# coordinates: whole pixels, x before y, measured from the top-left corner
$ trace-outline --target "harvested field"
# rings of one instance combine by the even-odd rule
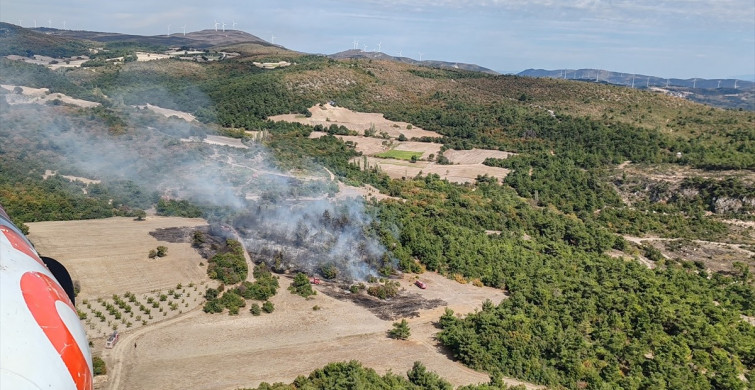
[[[222,389],[255,386],[262,382],[289,382],[299,375],[304,375],[330,362],[356,359],[381,373],[391,370],[395,373],[405,373],[417,359],[456,385],[488,381],[487,374],[477,372],[449,359],[444,350],[434,341],[433,336],[438,330],[433,324],[443,312],[445,306],[419,310],[419,317],[409,319],[412,335],[408,341],[391,340],[385,335],[393,322],[376,318],[370,311],[347,300],[338,300],[323,293],[334,287],[325,285],[314,287],[320,292],[310,300],[286,292],[290,279],[281,277],[281,292],[271,300],[276,306],[275,313],[254,317],[246,310],[237,316],[208,315],[196,310],[171,320],[127,334],[115,349],[102,351],[103,356],[112,368],[108,385],[110,389],[182,389],[187,388]],[[436,274],[423,274],[419,278],[428,284],[428,290],[420,290],[412,285],[414,278],[407,276],[400,282],[407,295],[420,297],[426,302],[443,299],[455,312],[466,313],[479,307],[486,297],[496,303],[505,298],[503,291],[458,283]],[[312,310],[315,305],[321,309]]]
[[[405,151],[422,152],[422,159],[427,159],[430,154],[437,156],[440,151],[442,144],[425,142],[418,142],[408,141],[406,142],[400,142],[396,147],[395,145],[394,150]]]
[[[484,298],[499,303],[505,296],[501,290],[462,284],[431,273],[418,276],[429,287],[424,291],[414,286],[415,276],[405,276],[400,282],[401,296],[373,305],[372,311],[347,299],[335,299],[324,292],[335,287],[326,284],[314,287],[320,292],[310,300],[287,292],[291,279],[281,276],[279,293],[271,299],[275,306],[275,312],[256,317],[244,309],[239,316],[203,314],[201,296],[208,284],[205,268],[197,265],[202,259],[187,242],[192,229],[175,227],[202,227],[206,222],[200,219],[151,217],[141,222],[125,218],[85,221],[30,223],[31,238],[40,252],[60,259],[82,285],[79,307],[89,317],[82,321],[94,344],[94,353],[103,357],[108,365],[108,376],[96,380],[99,389],[229,389],[257,385],[262,382],[290,381],[334,361],[358,360],[382,373],[391,370],[396,373],[406,372],[418,360],[456,385],[488,381],[488,375],[470,369],[450,359],[432,337],[438,330],[434,325],[447,305],[458,313],[467,313],[479,308]],[[391,340],[386,335],[393,321],[383,319],[408,315],[413,337],[406,341]],[[104,337],[114,326],[121,332],[121,340],[114,349],[104,349]],[[158,245],[168,246],[168,257],[148,260],[145,253]],[[117,294],[125,302],[119,305],[113,294]],[[118,307],[108,312],[108,305]]]
[[[195,120],[195,118],[192,114],[181,111],[174,110],[152,105],[148,103],[147,105],[135,106],[141,109],[148,109],[158,114],[162,115],[166,117],[170,117],[174,116],[187,121],[187,122],[191,122]]]
[[[309,118],[296,114],[289,114],[272,116],[268,119],[275,121],[281,121],[296,122],[314,126],[318,124],[327,127],[333,124],[342,125],[350,130],[355,131],[361,134],[366,130],[374,126],[376,133],[386,132],[392,138],[398,138],[403,133],[407,138],[420,137],[441,137],[441,135],[435,132],[425,130],[412,126],[410,130],[406,128],[411,124],[404,122],[396,122],[385,119],[382,113],[367,113],[355,112],[342,107],[335,107],[328,104],[312,106],[309,110],[313,115]]]
[[[117,217],[97,220],[42,222],[28,223],[30,230],[29,238],[41,254],[55,258],[67,267],[73,279],[81,282],[81,299],[103,297],[126,292],[141,293],[171,288],[180,283],[207,281],[206,269],[198,264],[204,260],[189,244],[160,242],[148,233],[160,228],[207,225],[205,220],[168,217],[149,217],[144,221],[136,221],[131,218]],[[168,248],[167,257],[152,259],[147,258],[148,252],[161,244]]]
[[[478,149],[464,150],[456,150],[450,149],[444,152],[444,156],[450,160],[453,164],[481,164],[488,158],[505,159],[516,154],[508,152],[495,150]]]
[[[495,177],[502,181],[510,171],[508,169],[486,166],[479,164],[451,165],[441,165],[424,161],[419,161],[415,163],[397,160],[383,159],[368,157],[367,160],[369,166],[379,166],[381,170],[393,178],[407,178],[414,177],[421,172],[423,176],[432,173],[437,174],[443,179],[458,183],[474,183],[478,175],[488,174],[490,176]],[[361,163],[361,158],[354,161]]]
[[[74,98],[64,94],[58,93],[50,93],[49,89],[45,88],[35,88],[20,86],[22,90],[22,94],[9,94],[5,95],[5,98],[8,103],[12,105],[17,104],[47,104],[56,100],[64,103],[86,108],[100,106],[100,103]],[[0,87],[9,91],[13,91],[17,86],[13,85],[0,85]]]

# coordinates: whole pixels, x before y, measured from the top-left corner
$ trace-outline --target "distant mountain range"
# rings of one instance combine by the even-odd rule
[[[101,32],[62,30],[45,27],[30,29],[0,22],[0,56],[12,54],[23,55],[42,54],[54,57],[62,57],[86,53],[86,47],[81,41],[90,41],[106,43],[117,42],[136,42],[149,45],[205,49],[216,47],[249,44],[289,50],[251,34],[237,30],[218,31],[210,29],[183,34],[182,32],[168,35],[146,36]],[[690,79],[668,78],[595,69],[528,69],[516,74],[525,77],[550,78],[602,83],[644,89],[649,89],[702,103],[724,108],[736,108],[755,111],[755,82],[748,80],[730,78],[722,79]],[[327,56],[336,59],[368,59],[385,60],[444,69],[456,69],[498,75],[496,71],[473,64],[432,60],[418,60],[401,56],[393,56],[380,52],[370,52],[357,49],[351,49]]]
[[[454,69],[458,69],[470,71],[481,72],[496,75],[499,73],[487,68],[472,64],[454,62],[450,62],[434,60],[417,60],[407,57],[401,57],[393,56],[380,52],[371,52],[358,49],[352,49],[329,55],[328,57],[336,59],[371,59],[395,61],[415,65],[421,65],[438,68]]]
[[[558,69],[554,70],[536,69],[528,69],[517,74],[525,77],[550,78],[604,83],[640,89],[648,89],[684,98],[701,103],[724,108],[741,108],[755,112],[755,81],[728,78],[724,79],[710,79],[696,78],[690,79],[668,78],[638,74],[617,72],[598,69]]]

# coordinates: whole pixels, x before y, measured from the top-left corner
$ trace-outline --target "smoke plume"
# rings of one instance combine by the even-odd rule
[[[56,163],[48,168],[64,175],[75,175],[104,181],[130,180],[148,191],[156,191],[164,198],[188,200],[212,210],[213,220],[233,226],[242,242],[255,261],[265,261],[277,270],[300,270],[312,273],[327,271],[342,279],[361,279],[389,261],[386,251],[369,229],[374,219],[366,212],[362,198],[332,197],[337,188],[323,168],[313,169],[310,173],[297,175],[277,169],[271,154],[262,144],[248,140],[242,145],[230,146],[219,144],[216,137],[212,143],[205,142],[209,129],[203,125],[174,118],[163,118],[152,112],[132,106],[122,105],[114,112],[126,118],[128,125],[123,134],[115,135],[107,132],[106,115],[71,107],[20,104],[11,106],[3,105],[1,136],[15,147]]]

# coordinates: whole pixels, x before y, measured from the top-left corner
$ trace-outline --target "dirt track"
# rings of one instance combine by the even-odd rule
[[[409,319],[413,334],[408,341],[393,340],[385,337],[393,322],[378,319],[369,311],[348,301],[337,300],[321,293],[309,301],[285,291],[290,282],[287,278],[281,278],[281,292],[271,300],[276,306],[275,313],[254,317],[245,310],[238,316],[208,315],[196,310],[176,319],[142,329],[126,337],[116,349],[105,352],[104,357],[113,364],[109,389],[232,389],[245,386],[257,386],[260,382],[291,381],[298,375],[304,375],[330,362],[356,359],[382,373],[389,371],[405,373],[417,359],[456,385],[488,381],[488,375],[470,369],[449,359],[432,337],[437,331],[433,324],[442,313],[443,307],[421,312],[418,318]],[[505,297],[499,290],[462,285],[435,274],[426,274],[421,277],[428,285],[428,290],[420,290],[413,286],[411,279],[402,280],[402,285],[412,292],[420,292],[429,299],[441,297],[448,302],[448,306],[460,312],[470,312],[488,297],[497,302]],[[316,305],[322,308],[316,311],[311,309]]]

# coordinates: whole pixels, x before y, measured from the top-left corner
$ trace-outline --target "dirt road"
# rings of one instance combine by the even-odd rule
[[[408,320],[413,334],[408,341],[391,340],[385,335],[393,322],[380,320],[367,310],[348,301],[341,301],[320,293],[310,300],[290,294],[285,288],[291,283],[288,278],[281,278],[281,292],[271,300],[276,306],[275,313],[254,317],[246,309],[239,316],[208,315],[196,310],[175,319],[141,329],[128,336],[106,357],[113,367],[109,389],[181,389],[188,388],[221,389],[256,386],[263,382],[289,382],[299,375],[304,375],[330,362],[357,360],[381,373],[387,372],[402,373],[410,369],[414,361],[422,361],[429,369],[437,372],[456,385],[487,382],[488,375],[470,369],[450,359],[432,337],[438,330],[433,323],[442,314],[443,308],[422,312],[419,317]],[[505,295],[499,290],[463,285],[434,274],[421,275],[429,289],[421,291],[429,298],[442,297],[459,313],[473,311],[487,297],[499,302]],[[401,281],[403,287],[416,292],[411,279]],[[510,384],[520,383],[511,379]],[[138,348],[132,347],[135,340]]]

